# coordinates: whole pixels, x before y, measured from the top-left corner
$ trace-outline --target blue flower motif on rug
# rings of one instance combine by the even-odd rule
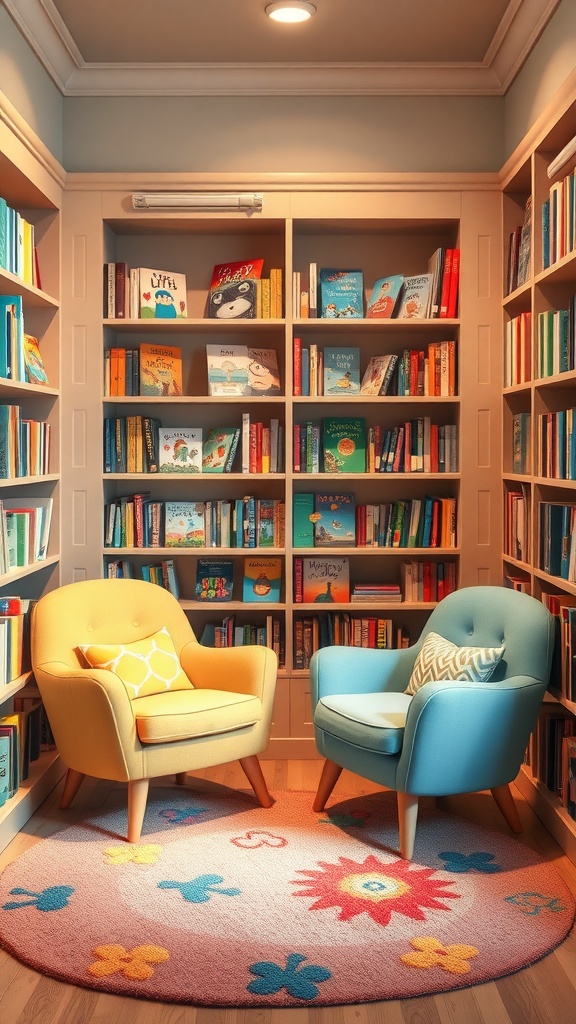
[[[483,873],[496,873],[502,870],[500,866],[490,862],[494,861],[494,855],[486,852],[478,852],[467,855],[459,852],[446,851],[438,854],[439,858],[446,861],[445,870],[455,873],[466,873],[472,871],[477,871]]]
[[[322,982],[332,977],[331,972],[326,968],[317,965],[309,964],[304,967],[299,966],[308,957],[298,953],[292,953],[287,956],[285,968],[271,961],[261,961],[250,965],[250,971],[258,977],[247,985],[247,990],[252,993],[264,996],[274,994],[285,988],[290,996],[304,1000],[312,1000],[318,995],[319,990],[315,982]]]
[[[533,892],[525,892],[505,897],[505,902],[516,905],[521,912],[529,916],[537,916],[543,911],[547,910],[553,913],[557,913],[564,912],[567,908],[561,901],[554,897],[545,896],[539,893]]]
[[[61,910],[68,905],[69,899],[74,891],[74,887],[61,885],[47,888],[38,893],[17,887],[10,890],[10,895],[20,895],[33,897],[32,899],[15,902],[17,901],[7,903],[2,906],[2,910],[12,910],[27,906],[35,906],[37,910],[45,912]]]
[[[159,812],[159,816],[174,824],[192,824],[196,818],[205,812],[208,808],[200,807],[194,807],[191,806],[183,808],[167,808],[163,809]]]
[[[225,889],[216,887],[224,881],[223,876],[212,874],[205,874],[197,877],[188,882],[181,883],[174,881],[165,880],[158,883],[158,888],[165,889],[178,889],[186,901],[193,903],[204,903],[209,901],[211,894],[215,893],[228,896],[235,896],[241,894],[241,890],[235,888]]]

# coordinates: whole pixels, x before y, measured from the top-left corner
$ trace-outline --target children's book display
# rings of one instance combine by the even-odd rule
[[[341,557],[303,557],[302,562],[302,603],[348,603],[350,599],[349,566],[349,558]]]
[[[314,543],[316,547],[339,547],[356,546],[355,497],[353,493],[331,492],[329,493],[316,493],[313,518],[314,524]]]
[[[431,304],[433,273],[428,273],[405,278],[403,290],[400,299],[399,309],[397,319],[414,319],[429,318],[431,310]]]
[[[172,427],[160,427],[158,431],[158,473],[178,473],[185,474],[202,472],[202,428]]]
[[[195,594],[195,598],[203,603],[226,602],[232,600],[234,577],[234,561],[229,559],[220,559],[216,558],[206,559],[199,558],[197,564]]]
[[[166,501],[165,506],[165,547],[205,547],[204,502],[180,501]]]
[[[214,396],[269,395],[280,394],[280,382],[277,352],[272,349],[265,349],[239,345],[222,346],[214,345],[206,345],[207,357],[208,393]]]
[[[203,445],[202,466],[202,473],[217,473],[230,472],[234,461],[240,437],[240,428],[230,427],[217,427],[209,429]]]
[[[363,272],[358,269],[350,270],[327,268],[321,268],[319,274],[320,306],[322,318],[363,318],[364,312]]]
[[[258,300],[258,282],[261,278],[264,259],[256,259],[216,265],[213,270],[208,299],[208,318],[225,319],[253,319],[257,318]]]
[[[140,386],[140,396],[159,396],[166,397],[182,395],[182,350],[178,347],[141,343],[139,348]]]
[[[339,396],[356,395],[360,393],[360,349],[356,347],[325,347],[323,351],[324,372],[323,377],[323,391],[325,396],[335,395]]]
[[[393,275],[388,277],[382,278],[375,282],[371,295],[368,301],[366,313],[366,318],[392,318],[404,283],[404,275]]]
[[[135,268],[130,271],[130,286],[131,312],[133,316],[144,319],[166,319],[170,320],[187,317],[187,287],[185,274],[171,271],[146,268]]]
[[[366,419],[359,417],[328,417],[323,420],[322,429],[324,471],[330,473],[364,473],[366,469],[366,444],[367,440]]]
[[[246,557],[244,561],[244,567],[242,597],[243,602],[258,602],[267,603],[280,601],[282,562],[281,558],[258,558]]]

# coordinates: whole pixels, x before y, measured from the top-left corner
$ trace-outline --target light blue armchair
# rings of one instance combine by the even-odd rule
[[[312,809],[322,812],[343,768],[397,792],[400,852],[405,860],[413,857],[419,796],[438,796],[490,789],[511,830],[521,832],[521,823],[509,786],[518,773],[530,735],[535,726],[549,677],[554,643],[553,618],[539,600],[507,588],[478,586],[458,590],[441,601],[432,613],[418,641],[410,649],[380,650],[333,646],[317,651],[310,662],[316,745],[326,760]],[[486,682],[467,681],[466,675],[476,677],[474,658],[460,681],[448,678],[447,662],[429,657],[423,668],[432,678],[412,695],[404,692],[435,639],[431,633],[450,641],[459,648],[491,648],[496,666],[479,663]]]

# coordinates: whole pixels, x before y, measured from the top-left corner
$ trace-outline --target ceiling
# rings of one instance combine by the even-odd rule
[[[561,0],[343,0],[314,0],[318,11],[307,23],[285,26],[272,21],[265,15],[265,0],[100,0],[96,3],[73,0],[0,0],[64,96],[178,95],[503,95],[507,91]]]

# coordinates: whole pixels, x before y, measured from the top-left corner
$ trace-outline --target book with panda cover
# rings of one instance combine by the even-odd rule
[[[261,279],[264,260],[260,258],[255,260],[239,261],[216,265],[213,270],[208,299],[208,318],[223,319],[256,319],[258,314],[258,283]]]

